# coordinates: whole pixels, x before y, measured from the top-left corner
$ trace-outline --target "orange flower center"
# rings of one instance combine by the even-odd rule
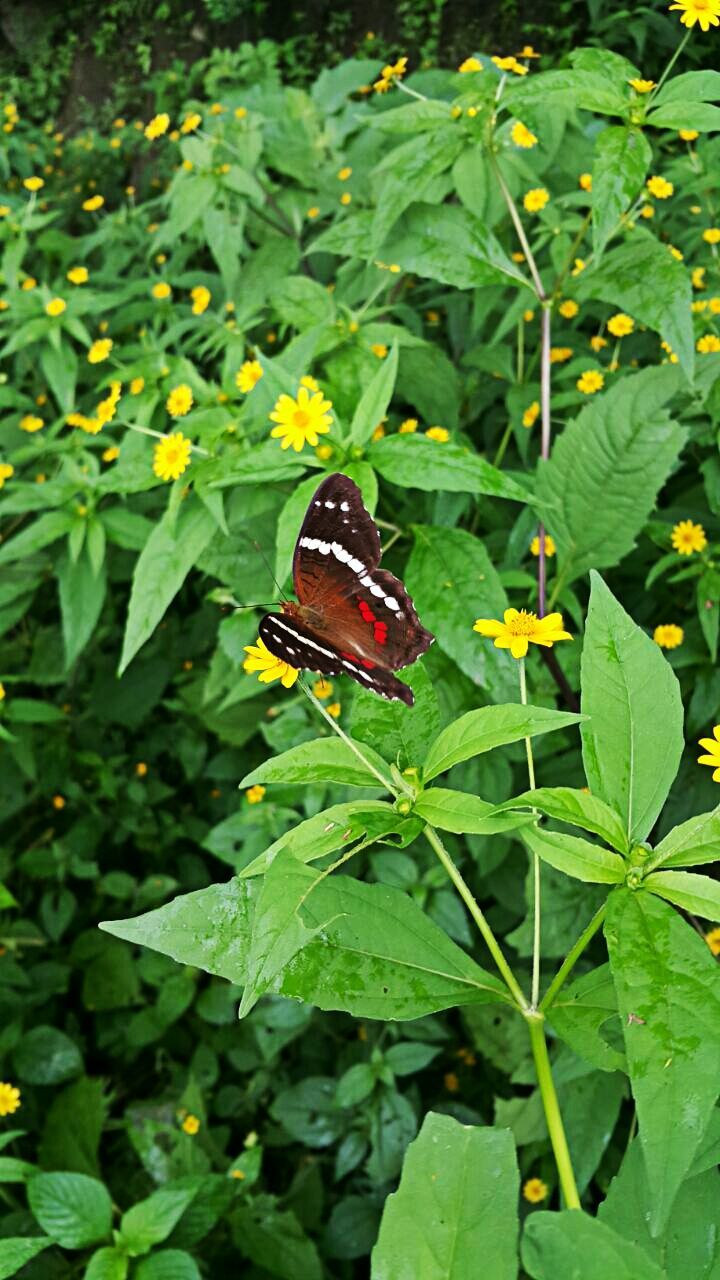
[[[508,629],[511,635],[516,636],[530,636],[535,630],[538,619],[536,614],[522,610],[517,617],[512,620],[508,625]]]
[[[301,430],[307,428],[310,422],[310,415],[306,410],[298,409],[293,413],[293,422],[294,426]]]

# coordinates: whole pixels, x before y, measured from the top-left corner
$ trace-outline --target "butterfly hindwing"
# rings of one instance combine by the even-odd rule
[[[391,671],[365,662],[350,651],[341,653],[324,644],[320,638],[311,632],[296,619],[286,615],[269,614],[262,618],[259,628],[259,634],[269,651],[279,658],[298,668],[307,668],[325,675],[347,674],[361,685],[386,698],[403,700],[407,705],[412,705],[414,699],[411,689],[396,678]]]

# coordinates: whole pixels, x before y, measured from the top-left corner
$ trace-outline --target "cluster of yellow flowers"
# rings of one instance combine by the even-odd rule
[[[407,68],[408,57],[402,56],[393,64],[386,65],[382,70],[379,78],[373,85],[375,92],[381,94],[389,91],[391,87],[403,77]]]
[[[113,418],[122,393],[122,385],[120,381],[111,381],[109,395],[97,405],[94,417],[90,417],[78,412],[72,412],[67,416],[66,421],[68,425],[79,428],[89,434],[98,434]]]

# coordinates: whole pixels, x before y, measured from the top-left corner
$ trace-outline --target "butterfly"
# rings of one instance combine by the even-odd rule
[[[378,568],[381,557],[380,533],[364,505],[359,487],[346,476],[337,472],[327,477],[312,496],[299,533],[293,556],[293,583],[297,601],[282,602],[282,614],[265,614],[259,625],[259,635],[270,652],[293,667],[310,669],[326,675],[346,674],[364,687],[388,699],[414,704],[413,691],[392,673],[414,662],[435,639],[420,623],[411,599],[401,582],[389,571]]]

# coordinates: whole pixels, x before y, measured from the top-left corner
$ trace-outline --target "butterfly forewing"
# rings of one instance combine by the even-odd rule
[[[370,572],[378,566],[381,553],[379,533],[364,505],[359,488],[347,476],[337,473],[330,476],[321,484],[311,500],[298,536],[293,559],[293,582],[298,601],[304,605],[316,605],[327,595],[332,595],[338,588],[344,594],[351,589],[358,576]]]

